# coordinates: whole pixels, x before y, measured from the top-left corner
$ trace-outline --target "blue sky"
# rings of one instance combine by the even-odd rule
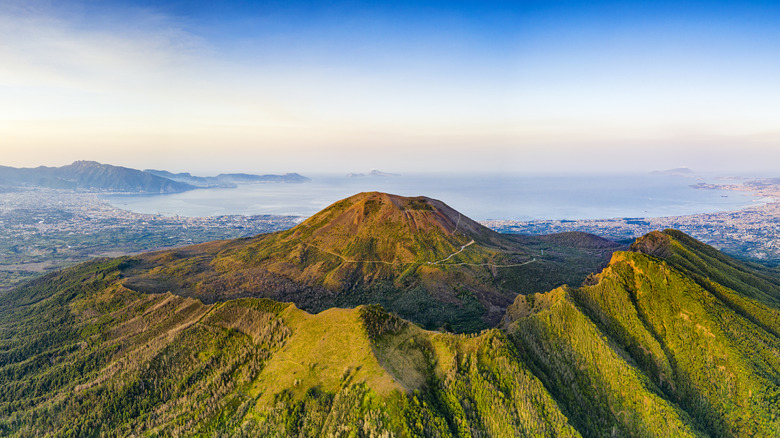
[[[83,158],[116,164],[197,172],[246,171],[353,172],[377,168],[388,171],[458,171],[571,172],[644,171],[682,166],[722,172],[769,172],[780,157],[780,7],[770,2],[506,2],[476,1],[384,2],[78,1],[0,0],[0,146],[4,165],[59,165]]]

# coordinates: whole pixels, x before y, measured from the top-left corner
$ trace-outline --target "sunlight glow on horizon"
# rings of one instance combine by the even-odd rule
[[[537,4],[525,8],[499,3],[458,3],[449,10],[437,3],[422,7],[322,9],[306,16],[306,8],[270,6],[227,14],[228,8],[182,13],[140,2],[109,2],[99,8],[89,1],[67,10],[51,1],[0,1],[0,137],[4,166],[63,165],[82,158],[143,168],[169,166],[170,170],[185,171],[218,165],[222,170],[314,171],[475,169],[563,171],[580,168],[642,170],[677,167],[681,161],[717,170],[760,168],[780,158],[778,119],[780,115],[780,62],[775,55],[779,32],[770,25],[779,12],[746,5],[743,17],[729,8],[664,12],[663,7],[610,8],[572,2],[558,9]]]

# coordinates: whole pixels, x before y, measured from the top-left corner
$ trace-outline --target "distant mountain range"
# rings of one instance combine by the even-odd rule
[[[299,183],[312,181],[310,179],[299,174],[295,173],[288,173],[281,175],[258,175],[241,173],[221,174],[214,177],[204,177],[194,176],[189,173],[173,173],[163,170],[146,169],[145,172],[158,176],[192,185],[201,188],[220,187],[218,188],[234,187],[238,184],[259,183]]]
[[[776,269],[736,261],[676,230],[652,231],[627,248],[583,232],[534,237],[500,235],[482,227],[440,201],[424,197],[409,198],[380,193],[362,193],[336,203],[289,231],[114,259],[99,259],[43,277],[0,295],[0,436],[41,436],[510,437],[780,437],[780,276]]]
[[[150,174],[139,170],[103,164],[91,161],[77,161],[72,164],[60,167],[14,168],[0,165],[0,183],[10,186],[36,186],[59,189],[112,191],[121,192],[174,193],[186,191],[195,188],[191,185]]]
[[[119,192],[156,193],[178,193],[198,188],[235,187],[236,183],[281,182],[305,182],[310,180],[298,174],[272,175],[222,174],[215,177],[197,177],[186,173],[174,174],[166,171],[150,170],[144,171],[118,166],[109,165],[91,161],[77,161],[69,165],[58,167],[17,168],[0,165],[0,187],[10,188],[24,186],[44,187],[57,189],[88,190]]]
[[[348,173],[346,177],[367,177],[365,176],[374,177],[394,177],[401,176],[400,174],[388,173],[374,169],[367,173]]]
[[[689,168],[685,167],[678,168],[663,170],[656,170],[650,173],[657,175],[683,176],[690,177],[695,176],[695,172]]]

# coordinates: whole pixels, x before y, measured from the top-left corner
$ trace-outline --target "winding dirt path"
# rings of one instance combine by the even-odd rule
[[[524,266],[538,261],[536,258],[522,263],[514,264],[473,263],[468,262],[450,263],[446,263],[448,260],[464,251],[469,246],[477,242],[472,240],[464,245],[457,251],[451,254],[447,257],[443,259],[431,262],[427,262],[428,265],[472,266],[483,266],[495,268],[507,268]],[[391,265],[405,265],[422,264],[422,262],[408,262],[394,261],[390,262],[382,260],[359,260],[349,259],[341,255],[319,247],[315,245],[307,243],[301,241],[302,244],[308,247],[312,247],[322,252],[339,258],[345,263],[377,263]]]

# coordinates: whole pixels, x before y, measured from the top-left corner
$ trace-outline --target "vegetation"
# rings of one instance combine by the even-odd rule
[[[780,314],[774,302],[772,280],[675,231],[644,236],[632,248],[661,256],[666,260],[640,253],[615,253],[608,267],[577,290],[569,288],[518,298],[508,312],[505,322],[511,337],[526,360],[558,401],[580,432],[598,437],[613,431],[622,434],[634,433],[650,426],[644,433],[652,435],[679,436],[692,433],[713,436],[776,436],[780,431],[780,339],[778,329]],[[732,289],[712,280],[718,279],[738,289]]]
[[[0,321],[0,434],[14,436],[124,436],[143,433],[158,436],[204,435],[265,436],[579,436],[540,383],[519,361],[516,351],[500,331],[492,330],[476,335],[439,334],[425,331],[375,306],[329,310],[313,316],[289,304],[262,299],[239,299],[210,305],[170,294],[141,294],[122,287],[120,274],[128,259],[101,260],[48,276],[3,296]]]
[[[780,435],[780,308],[777,303],[777,279],[671,230],[646,236],[632,245],[633,252],[614,252],[608,265],[578,287],[562,286],[546,292],[517,295],[498,327],[478,331],[492,289],[499,283],[488,269],[462,270],[457,266],[414,263],[412,271],[392,265],[388,271],[356,269],[348,290],[331,289],[319,274],[335,275],[345,263],[309,251],[291,236],[307,235],[320,246],[332,239],[318,229],[339,233],[338,218],[355,203],[336,204],[335,218],[314,216],[305,227],[262,238],[213,243],[137,257],[100,259],[42,277],[0,295],[0,435],[18,437],[146,436],[397,437],[670,437],[747,437]],[[465,236],[479,243],[459,261],[512,256],[507,248],[544,247],[551,258],[568,259],[561,242],[581,240],[599,254],[614,247],[586,235],[506,239],[486,233]],[[388,245],[378,233],[329,251],[338,254],[389,256]],[[445,226],[439,234],[409,234],[406,243],[426,238],[432,254],[464,241]],[[426,304],[414,315],[429,324],[473,333],[462,334],[428,330],[374,303],[382,301],[411,314],[415,302]],[[270,283],[292,297],[308,291],[320,301],[284,302],[256,296]],[[446,214],[433,203],[431,211],[414,203],[399,211],[415,215],[418,230],[425,215]],[[298,308],[298,302],[314,306],[334,302],[357,305],[351,308],[330,307],[315,314]],[[381,214],[388,205],[375,198],[368,215]],[[504,277],[505,284],[522,284],[523,279]],[[277,259],[281,247],[290,250],[289,258]],[[300,275],[311,275],[316,281],[300,284]],[[275,277],[253,275],[273,269]]]
[[[139,256],[132,268],[123,271],[126,287],[141,292],[159,293],[169,291],[178,295],[194,297],[208,303],[241,297],[262,297],[291,302],[308,311],[319,312],[335,306],[354,307],[363,304],[379,304],[402,317],[432,329],[443,329],[459,332],[474,332],[497,325],[507,307],[518,293],[542,292],[565,283],[579,284],[589,273],[601,268],[619,245],[584,233],[569,233],[552,237],[504,236],[487,229],[438,201],[423,197],[407,198],[379,193],[363,193],[338,202],[292,229],[248,239],[201,245],[165,252]]]

